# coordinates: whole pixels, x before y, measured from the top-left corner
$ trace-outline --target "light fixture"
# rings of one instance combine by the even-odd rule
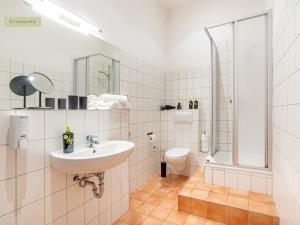
[[[88,35],[92,35],[96,37],[101,38],[101,33],[103,32],[90,23],[78,16],[74,14],[60,6],[48,0],[24,0],[24,2],[31,6],[33,10],[34,10],[43,15],[69,28],[77,31],[84,34]]]

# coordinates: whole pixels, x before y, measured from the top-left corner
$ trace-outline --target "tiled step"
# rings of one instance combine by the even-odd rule
[[[201,171],[197,171],[188,181],[179,193],[178,200],[178,210],[225,224],[232,225],[279,225],[279,218],[277,215],[275,205],[271,196],[252,192],[243,191],[227,188],[222,186],[212,185],[204,183]]]

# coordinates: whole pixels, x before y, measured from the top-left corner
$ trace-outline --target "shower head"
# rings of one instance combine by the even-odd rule
[[[109,64],[107,67],[107,70],[108,68],[107,72],[100,70],[97,72],[104,75],[108,78],[110,78],[110,71],[111,67]]]

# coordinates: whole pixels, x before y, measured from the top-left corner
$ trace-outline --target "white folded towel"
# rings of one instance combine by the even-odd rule
[[[105,102],[99,101],[97,107],[97,109],[115,109],[128,108],[129,106],[129,104],[128,103],[122,104],[124,103],[110,102]]]
[[[99,96],[99,100],[105,102],[111,102],[126,103],[128,102],[127,96],[121,95],[104,94],[103,94]]]
[[[129,105],[127,101],[127,96],[115,95],[104,94],[98,97],[94,95],[89,95],[88,98],[88,109],[93,110],[97,110],[95,109],[102,110],[110,110],[112,109],[117,110],[121,110],[125,108],[129,108]]]
[[[93,110],[95,110],[97,108],[98,102],[98,97],[95,95],[89,95],[88,98],[88,102],[87,106],[88,104],[88,109]]]

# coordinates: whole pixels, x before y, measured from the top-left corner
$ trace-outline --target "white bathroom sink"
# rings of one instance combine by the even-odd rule
[[[70,174],[79,174],[98,173],[103,172],[111,168],[116,166],[124,161],[129,157],[132,152],[135,145],[134,143],[126,141],[108,141],[96,145],[92,148],[83,147],[81,148],[75,149],[73,153],[63,153],[63,151],[50,152],[51,158],[51,164],[56,168],[62,172]]]

